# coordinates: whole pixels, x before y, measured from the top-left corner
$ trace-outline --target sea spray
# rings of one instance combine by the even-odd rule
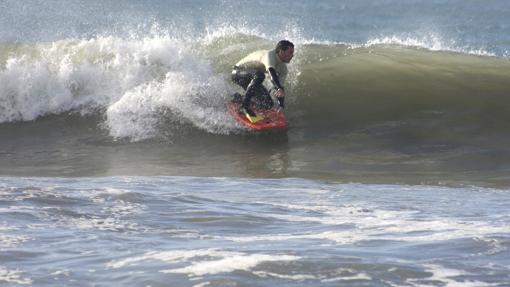
[[[180,121],[186,121],[202,129],[217,132],[227,132],[234,124],[224,115],[223,100],[229,89],[223,76],[214,72],[207,61],[199,55],[190,52],[189,43],[166,37],[153,36],[140,39],[123,39],[112,37],[100,37],[87,40],[72,39],[46,44],[35,44],[33,55],[28,54],[14,55],[8,58],[4,69],[0,71],[0,82],[3,86],[0,90],[0,122],[29,121],[45,115],[76,111],[86,114],[99,109],[106,110],[106,125],[114,137],[130,137],[134,139],[142,139],[152,134],[157,120],[157,111],[168,110],[178,115]]]

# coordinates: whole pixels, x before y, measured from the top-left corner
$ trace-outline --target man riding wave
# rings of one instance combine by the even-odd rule
[[[285,81],[288,72],[286,64],[290,62],[294,54],[294,45],[289,41],[283,40],[278,42],[274,50],[264,50],[252,52],[236,64],[232,72],[232,81],[242,87],[246,92],[244,96],[239,99],[242,102],[240,111],[252,117],[256,117],[255,113],[250,108],[252,98],[257,105],[263,108],[269,109],[273,107],[274,103],[269,93],[263,84],[267,73],[273,86],[272,90],[275,97],[277,98],[280,108],[284,108],[285,91],[284,86]]]

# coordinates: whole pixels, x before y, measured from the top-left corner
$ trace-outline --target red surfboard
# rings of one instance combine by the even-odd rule
[[[246,127],[253,130],[259,131],[268,130],[283,129],[287,128],[287,122],[284,115],[282,111],[277,111],[273,109],[262,109],[253,107],[252,110],[257,114],[258,120],[254,119],[250,120],[244,113],[240,112],[241,103],[232,102],[228,102],[227,107],[234,119]]]

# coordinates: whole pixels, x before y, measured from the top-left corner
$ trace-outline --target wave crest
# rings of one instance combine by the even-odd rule
[[[30,53],[20,49],[18,54],[11,54],[6,61],[4,69],[0,70],[0,122],[29,121],[44,115],[76,111],[86,114],[99,109],[106,110],[106,126],[114,137],[130,137],[136,139],[141,139],[152,136],[157,126],[157,110],[165,109],[180,115],[179,120],[188,122],[202,129],[218,132],[227,132],[232,123],[221,118],[223,114],[211,111],[211,106],[216,106],[221,102],[228,88],[222,76],[214,72],[207,60],[199,54],[193,52],[191,44],[168,37],[153,37],[138,39],[123,39],[112,37],[103,37],[87,40],[65,40],[44,44],[37,44],[28,48]]]

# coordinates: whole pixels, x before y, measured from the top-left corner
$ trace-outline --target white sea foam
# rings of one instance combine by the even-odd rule
[[[123,189],[113,188],[105,187],[104,190],[104,192],[108,194],[117,195],[126,194],[130,192],[130,191]]]
[[[166,251],[160,252],[156,251],[148,252],[143,255],[129,258],[117,261],[108,262],[107,267],[112,268],[120,268],[128,266],[135,265],[141,262],[146,261],[156,260],[170,263],[184,261],[196,257],[201,257],[205,256],[216,257],[237,256],[241,254],[237,252],[222,251],[218,249],[200,249],[196,250],[180,250]]]
[[[371,220],[358,219],[351,217],[350,223],[355,227],[344,230],[340,230],[320,232],[288,233],[251,236],[227,236],[219,238],[236,242],[277,241],[302,240],[320,240],[340,245],[353,243],[366,240],[394,240],[412,242],[429,242],[468,238],[477,240],[495,234],[501,234],[506,233],[508,228],[505,226],[488,226],[484,223],[438,220],[427,222],[416,221],[411,219],[388,219],[380,218]],[[503,246],[498,245],[493,247],[500,251],[506,250]],[[348,218],[338,222],[349,222]],[[308,218],[299,221],[311,221]]]
[[[222,77],[214,73],[206,61],[190,51],[189,44],[168,38],[154,37],[125,45],[134,45],[133,50],[130,54],[117,60],[126,62],[122,70],[134,70],[135,72],[126,82],[131,84],[130,87],[122,89],[118,99],[108,106],[106,125],[113,137],[127,137],[137,140],[154,136],[162,117],[169,115],[178,122],[187,122],[207,131],[219,133],[228,131],[234,124],[223,108],[222,100],[228,90],[228,87]]]
[[[12,248],[17,246],[31,239],[29,238],[31,237],[20,235],[22,236],[14,235],[6,235],[0,234],[0,249],[7,248]]]
[[[18,227],[5,224],[0,224],[0,250],[6,248],[11,248],[16,247],[24,242],[25,242],[31,239],[28,235],[22,235],[8,234],[14,231],[18,231],[19,229]],[[3,212],[1,211],[0,211],[1,214]]]
[[[266,262],[289,261],[299,260],[298,256],[282,255],[252,254],[243,254],[241,255],[237,255],[231,256],[217,260],[211,260],[196,262],[193,263],[189,266],[181,268],[162,270],[163,273],[182,273],[194,276],[199,276],[230,272],[238,270],[243,271],[248,271],[252,268],[262,263]]]
[[[458,218],[427,217],[427,220],[423,220],[422,213],[416,209],[391,210],[372,203],[354,202],[347,205],[332,205],[320,195],[305,205],[292,203],[264,202],[257,202],[261,204],[270,205],[289,210],[289,212],[271,213],[264,213],[265,217],[291,222],[302,222],[317,223],[327,226],[336,226],[343,225],[344,227],[321,232],[302,231],[259,235],[233,236],[221,236],[217,238],[237,242],[243,242],[305,240],[317,240],[324,241],[324,244],[351,244],[357,242],[369,240],[385,240],[409,242],[432,242],[465,239],[477,240],[486,242],[490,237],[507,233],[508,228],[505,224],[496,222],[480,221],[473,218],[466,219]],[[492,240],[486,243],[490,250],[485,252],[500,252],[506,250],[504,246]],[[408,187],[382,186],[372,186],[371,189],[381,192],[397,188],[401,190]],[[428,191],[438,191],[443,188],[427,187],[413,187],[420,190],[424,193]],[[341,188],[355,189],[360,187],[354,185],[346,185]]]
[[[208,274],[215,274],[229,272],[236,270],[242,270],[247,271],[256,266],[264,262],[289,261],[300,260],[299,256],[285,255],[251,254],[248,253],[225,251],[217,249],[203,249],[199,250],[180,250],[160,252],[149,252],[143,255],[116,261],[109,262],[107,265],[108,268],[120,268],[138,264],[145,261],[157,260],[169,263],[186,263],[188,266],[180,268],[160,270],[163,273],[183,273],[192,276],[200,276]]]
[[[432,281],[433,283],[427,283],[420,279],[408,279],[405,281],[413,286],[420,287],[429,287],[438,286],[438,282],[440,282],[441,286],[452,287],[479,287],[502,286],[498,283],[489,283],[473,280],[462,278],[458,278],[468,276],[470,274],[466,271],[448,268],[439,265],[431,264],[425,265],[426,271],[432,273],[432,275],[426,279],[428,282]]]
[[[68,269],[63,269],[65,270],[58,270],[52,273],[51,274],[51,275],[56,276],[65,276],[69,277],[70,276],[72,272]]]
[[[16,284],[23,285],[29,285],[33,283],[33,282],[34,281],[29,278],[23,278],[22,276],[22,272],[19,270],[9,270],[2,266],[0,266],[0,283]]]
[[[372,278],[368,275],[365,273],[361,273],[350,276],[340,276],[332,278],[329,278],[321,280],[321,282],[326,283],[336,282],[343,281],[362,280],[372,280]]]
[[[159,120],[162,114],[169,113],[177,117],[179,121],[189,122],[200,128],[213,132],[221,132],[224,127],[223,123],[229,123],[229,119],[221,104],[224,94],[228,89],[222,78],[214,74],[207,63],[187,51],[182,47],[176,50],[172,51],[165,47],[167,51],[153,58],[142,57],[148,67],[152,70],[147,73],[156,73],[160,78],[155,80],[151,79],[131,89],[125,91],[120,99],[108,107],[106,124],[114,137],[129,137],[137,139],[142,139],[153,136]],[[163,70],[164,72],[154,70],[155,69]]]
[[[14,54],[7,59],[5,66],[0,73],[0,122],[29,121],[44,115],[76,111],[86,114],[97,109],[107,109],[105,125],[113,137],[128,137],[136,140],[154,136],[154,132],[165,113],[177,116],[175,122],[186,122],[199,128],[216,133],[227,132],[235,125],[222,107],[223,99],[230,89],[223,77],[214,72],[207,61],[197,53],[192,51],[193,44],[165,36],[150,35],[144,38],[126,39],[111,37],[99,37],[87,40],[79,39],[69,39],[46,44],[35,44],[31,49],[34,53]]]
[[[4,224],[0,224],[0,231],[6,231],[11,230],[11,227]]]
[[[372,278],[364,272],[358,273],[353,270],[340,268],[335,272],[342,275],[335,276],[327,275],[318,274],[320,275],[306,274],[291,274],[293,275],[285,274],[280,274],[272,272],[262,271],[258,271],[252,272],[257,276],[265,278],[270,277],[298,281],[314,280],[318,280],[324,283],[328,283],[341,281],[362,280],[371,280]]]
[[[274,273],[274,272],[259,271],[255,271],[254,274],[260,277],[264,278],[271,277],[297,281],[316,280],[318,279],[318,276],[309,274],[293,274],[291,275]]]

